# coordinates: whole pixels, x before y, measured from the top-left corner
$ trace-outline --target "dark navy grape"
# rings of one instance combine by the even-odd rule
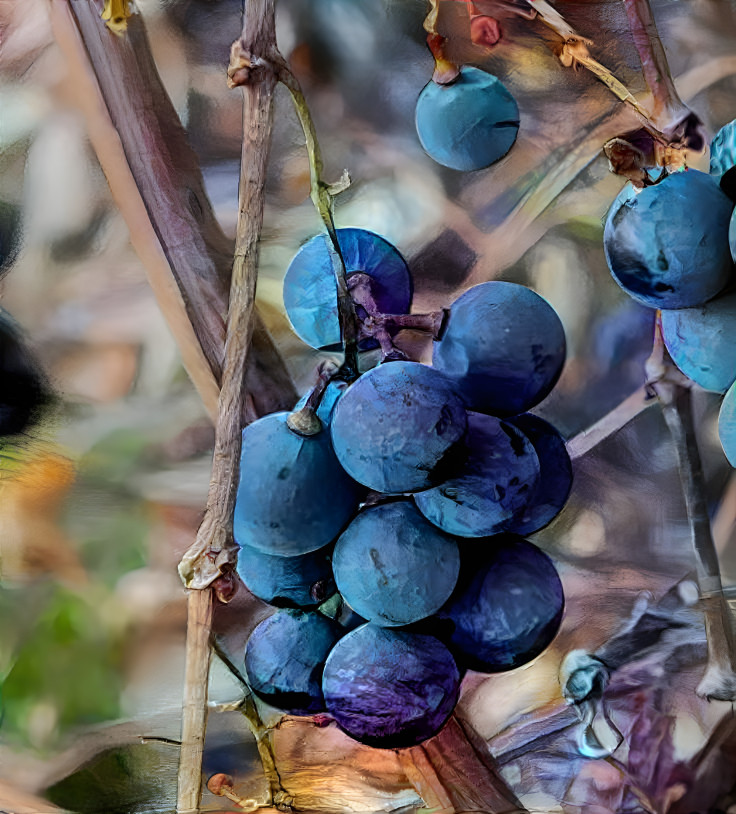
[[[257,696],[267,703],[285,712],[296,715],[307,715],[325,711],[321,682],[324,665],[329,653],[344,632],[340,625],[320,614],[286,609],[279,611],[259,624],[253,631],[246,645],[245,666],[248,683]]]
[[[345,600],[356,612],[369,621],[382,626],[403,626],[420,620],[436,612],[449,597],[455,586],[460,568],[460,556],[454,540],[431,525],[408,500],[377,505],[360,512],[336,542],[333,558],[334,575],[339,590]]]
[[[335,593],[336,588],[333,576],[329,546],[300,556],[285,556],[268,554],[249,546],[243,546],[239,552],[237,570],[243,582],[253,595],[272,605],[279,607],[316,607]]]
[[[363,491],[345,472],[335,456],[327,429],[313,436],[304,437],[290,430],[286,424],[287,412],[267,415],[243,429],[240,474],[234,514],[234,536],[239,545],[252,547],[269,554],[291,556],[305,554],[333,542],[354,514]]]
[[[440,341],[434,343],[433,362],[435,367],[453,377],[469,409],[498,416],[516,415],[526,411],[541,401],[550,391],[559,377],[565,360],[566,346],[564,330],[561,321],[549,303],[527,287],[509,282],[492,281],[472,287],[459,297],[451,307],[446,329]]]
[[[683,373],[706,390],[724,394],[736,379],[736,293],[730,293],[712,300],[700,307],[662,311],[662,331],[665,343],[674,362]]]
[[[449,378],[437,370],[415,362],[393,361],[384,363],[362,375],[346,392],[338,402],[332,419],[331,430],[335,452],[341,464],[352,477],[369,488],[383,493],[396,494],[428,488],[443,480],[455,445],[463,436],[467,425],[464,406]]]
[[[571,489],[573,477],[572,466],[565,442],[555,427],[537,416],[530,414],[525,414],[507,420],[508,422],[518,428],[531,443],[538,457],[540,472],[536,487],[522,514],[516,517],[507,525],[506,530],[522,535],[532,534],[547,525],[562,509],[566,503]]]
[[[337,308],[337,290],[332,263],[329,238],[324,233],[315,236],[302,246],[289,265],[284,280],[284,303],[287,315],[297,335],[306,343],[317,349],[333,349],[340,346],[341,337]],[[403,314],[408,312],[412,294],[412,283],[406,262],[396,248],[377,234],[363,229],[348,228],[337,230],[338,240],[343,256],[347,273],[362,272],[374,279],[373,295],[380,312],[387,314]],[[360,344],[363,350],[377,346],[373,339]]]
[[[720,441],[724,452],[728,460],[732,467],[736,468],[736,383],[730,387],[721,405],[718,423],[718,429]]]
[[[539,462],[533,446],[519,429],[494,417],[478,413],[469,413],[465,447],[465,460],[458,473],[436,487],[416,494],[414,498],[419,510],[434,524],[446,532],[462,537],[485,537],[503,531],[511,521],[522,513],[535,492],[540,473]]]
[[[651,307],[666,309],[696,307],[715,297],[724,287],[731,277],[732,263],[728,248],[728,225],[734,205],[710,175],[694,170],[672,173],[655,185],[646,188],[611,208],[604,231],[604,247],[609,268],[614,278],[624,290],[637,300]]]
[[[342,730],[361,743],[380,748],[405,748],[421,743],[439,732],[453,711],[459,695],[460,675],[454,660],[446,646],[432,636],[392,630],[368,624],[345,635],[335,646],[328,658],[324,669],[323,688],[326,707]]]
[[[506,671],[530,662],[551,643],[560,626],[564,605],[562,585],[551,559],[534,545],[514,535],[503,535],[487,540],[484,546],[476,546],[472,552],[463,550],[463,564],[457,590],[437,615],[439,619],[448,621],[454,625],[449,641],[457,660],[469,669],[490,673]]]
[[[431,81],[422,89],[417,102],[415,120],[418,136],[424,150],[439,164],[456,170],[469,171],[485,168],[496,162],[508,153],[516,139],[519,126],[519,110],[514,98],[498,78],[476,68],[464,66],[454,82],[443,86]]]

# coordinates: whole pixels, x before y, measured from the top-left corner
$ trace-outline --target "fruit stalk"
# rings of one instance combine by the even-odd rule
[[[647,364],[651,387],[656,392],[674,444],[683,490],[690,533],[696,560],[697,581],[705,623],[708,648],[708,660],[705,674],[697,689],[698,695],[713,700],[736,700],[736,642],[730,609],[723,592],[717,553],[712,535],[706,500],[705,483],[696,437],[692,406],[692,390],[689,381],[677,371],[667,354],[661,334],[661,321],[657,319],[654,351]]]
[[[329,186],[322,178],[323,162],[315,125],[300,84],[283,58],[274,45],[271,55],[279,80],[289,91],[305,136],[310,172],[310,196],[330,238],[328,245],[330,252],[337,289],[338,316],[344,352],[344,358],[339,377],[351,383],[359,376],[358,353],[358,324],[352,299],[349,292],[345,264],[338,240],[333,213],[333,198],[346,188],[351,181],[346,171],[338,183]]]

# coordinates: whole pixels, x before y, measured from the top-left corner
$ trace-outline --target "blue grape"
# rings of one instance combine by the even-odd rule
[[[503,531],[512,520],[522,513],[535,491],[540,472],[540,465],[533,446],[519,429],[494,417],[478,413],[468,413],[468,432],[465,439],[466,455],[464,463],[457,473],[438,486],[414,495],[416,505],[425,517],[444,531],[462,537],[484,537]]]
[[[665,343],[674,362],[683,373],[706,390],[724,394],[736,379],[736,293],[730,293],[712,300],[700,307],[662,311],[662,330]]]
[[[564,439],[552,425],[537,416],[530,414],[525,414],[509,419],[508,423],[518,428],[532,444],[539,460],[540,473],[536,488],[521,515],[515,518],[507,525],[506,530],[522,535],[531,534],[546,526],[563,508],[568,498],[572,485],[573,475],[571,462]]]
[[[477,544],[472,552],[464,548],[460,578],[455,593],[437,615],[439,620],[450,622],[453,628],[449,638],[450,646],[459,663],[475,671],[491,673],[509,670],[530,662],[551,643],[560,626],[564,605],[563,589],[558,574],[549,557],[534,545],[514,535],[504,534]]]
[[[345,635],[334,647],[326,662],[323,677],[323,690],[326,707],[342,730],[361,743],[380,748],[402,748],[416,745],[435,735],[447,721],[458,699],[460,680],[459,671],[451,654],[445,645],[432,636],[388,629],[366,624]]]
[[[604,247],[610,271],[620,286],[635,299],[651,307],[669,309],[699,306],[718,294],[728,282],[732,269],[732,261],[729,255],[727,235],[733,204],[710,176],[695,170],[670,174],[664,180],[611,208],[604,231]]]
[[[379,365],[361,376],[338,401],[331,424],[332,441],[339,461],[351,476],[368,487],[380,492],[396,494],[428,488],[443,479],[455,445],[463,437],[467,421],[464,407],[449,378],[437,370],[415,362],[393,361]]]
[[[718,429],[720,441],[725,454],[731,466],[736,468],[736,383],[730,387],[723,400],[720,410],[718,424]]]
[[[243,429],[240,474],[234,514],[234,536],[239,545],[252,547],[269,554],[289,556],[300,555],[319,549],[333,541],[353,516],[364,490],[347,475],[336,459],[327,430],[310,437],[299,436],[287,427],[286,420],[288,413],[269,414]]]
[[[400,626],[412,623],[431,615],[441,607],[451,594],[459,574],[460,558],[456,542],[431,525],[408,500],[382,504],[366,509],[356,517],[337,541],[333,557],[334,576],[339,590],[346,601],[356,612],[369,621],[382,626]]]
[[[319,614],[284,608],[261,622],[253,631],[246,644],[245,667],[249,685],[259,698],[277,708],[294,715],[307,715],[325,711],[325,705],[321,687],[322,673],[328,654],[344,632],[339,624]]]
[[[437,163],[456,170],[471,171],[488,167],[506,155],[516,141],[519,125],[519,110],[514,98],[498,78],[478,69],[465,66],[453,82],[442,86],[431,80],[422,90],[417,101],[415,119],[418,136],[423,148]]]
[[[502,417],[522,413],[541,401],[550,391],[559,377],[565,360],[566,345],[564,330],[557,314],[547,301],[525,286],[507,282],[493,281],[471,287],[452,304],[446,329],[440,341],[434,343],[433,365],[454,378],[469,409]]]
[[[718,181],[721,188],[732,200],[736,200],[736,119],[722,127],[715,136],[711,144],[710,153],[710,174]]]
[[[245,546],[239,551],[237,570],[243,582],[253,595],[270,604],[279,607],[315,607],[334,594],[336,590],[330,558],[331,548],[327,547],[299,556],[284,556],[268,554],[249,546]]]
[[[728,232],[730,250],[733,261],[736,262],[736,209],[735,209],[730,221],[729,228],[729,234]]]
[[[290,263],[284,278],[284,303],[287,315],[297,335],[306,343],[317,349],[334,349],[340,347],[341,336],[337,307],[337,291],[327,234],[318,234],[303,245]],[[377,234],[363,229],[349,228],[336,230],[347,273],[362,272],[374,279],[373,295],[380,312],[387,314],[402,314],[408,312],[412,296],[412,282],[406,262],[396,248]],[[374,339],[361,342],[361,350],[376,347]]]

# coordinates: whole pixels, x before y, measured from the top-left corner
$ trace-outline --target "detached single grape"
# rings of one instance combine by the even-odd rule
[[[352,522],[336,543],[333,559],[335,579],[340,592],[348,604],[362,617],[381,626],[402,626],[421,620],[438,610],[450,596],[457,580],[460,564],[458,548],[454,540],[431,525],[408,500],[374,506],[362,511]]]
[[[492,281],[471,287],[452,304],[446,329],[440,341],[434,343],[433,365],[454,379],[469,409],[502,417],[520,414],[542,401],[551,390],[559,377],[565,360],[566,344],[563,326],[555,311],[544,299],[527,287],[509,282]]]
[[[326,708],[344,732],[361,743],[380,748],[403,748],[417,745],[438,733],[453,711],[459,695],[460,675],[454,660],[446,646],[433,636],[386,629],[367,623],[345,635],[334,647],[326,662],[323,677],[323,689]]]
[[[423,148],[437,163],[453,169],[465,171],[478,170],[489,166],[504,157],[515,143],[519,126],[519,110],[514,98],[498,78],[476,68],[465,66],[451,83],[443,85],[430,81],[421,92],[416,105],[416,129]]]
[[[343,469],[335,456],[328,431],[324,430],[313,436],[304,437],[290,430],[286,422],[289,413],[270,414],[250,424],[243,431],[240,475],[234,514],[234,537],[240,545],[251,546],[268,554],[291,556],[305,554],[333,542],[355,513],[363,490]]]
[[[337,403],[331,426],[332,439],[336,455],[347,472],[359,482],[376,491],[395,494],[429,488],[445,478],[455,445],[463,437],[467,422],[464,406],[449,378],[437,370],[415,362],[395,361],[382,364],[364,374],[351,386]]]
[[[265,702],[290,714],[307,715],[325,711],[321,685],[323,668],[329,652],[344,633],[340,625],[320,614],[294,610],[280,610],[256,626],[247,642],[245,654],[245,668],[249,686]]]
[[[610,210],[604,232],[604,247],[609,268],[616,282],[635,299],[653,308],[671,309],[696,307],[716,296],[728,282],[732,272],[732,259],[729,254],[728,227],[734,205],[712,177],[696,170],[672,173],[655,185],[645,188],[637,194],[619,196]]]

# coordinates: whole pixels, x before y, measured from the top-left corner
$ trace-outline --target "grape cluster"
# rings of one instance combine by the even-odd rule
[[[327,711],[346,734],[363,743],[384,748],[412,747],[437,733],[454,709],[464,671],[498,672],[527,663],[548,646],[560,626],[564,602],[561,582],[548,555],[523,538],[548,524],[566,504],[573,475],[564,440],[553,426],[527,411],[548,395],[562,371],[566,339],[559,319],[549,303],[524,286],[503,282],[486,282],[466,291],[442,316],[409,314],[412,280],[398,251],[379,236],[361,229],[337,230],[364,349],[375,339],[383,360],[349,383],[322,367],[318,384],[290,413],[264,416],[244,429],[241,473],[234,520],[235,539],[242,547],[238,570],[248,589],[279,609],[255,629],[246,646],[245,667],[250,686],[261,699],[293,715]],[[321,236],[306,242],[285,274],[285,307],[296,331],[316,349],[331,348],[340,340],[329,246]],[[433,332],[433,365],[408,360],[393,344],[395,334],[406,327]]]
[[[626,292],[644,304],[661,310],[661,326],[664,342],[673,361],[684,374],[706,390],[725,394],[719,421],[719,431],[723,448],[731,464],[736,467],[736,293],[734,289],[734,262],[736,258],[736,125],[735,121],[723,127],[712,141],[710,175],[690,169],[666,175],[659,181],[638,191],[628,184],[611,207],[604,230],[604,247],[611,274]]]

